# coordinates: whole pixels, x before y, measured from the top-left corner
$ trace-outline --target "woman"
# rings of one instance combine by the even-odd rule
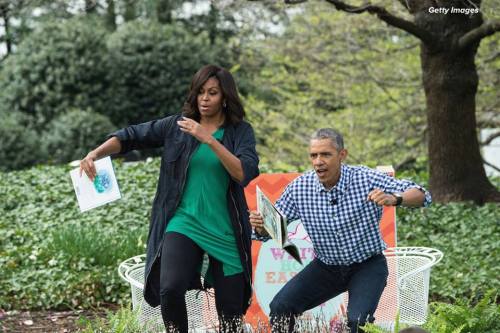
[[[162,317],[167,331],[188,332],[188,325],[185,298],[186,291],[194,288],[205,289],[213,284],[221,331],[234,332],[241,330],[242,316],[249,306],[251,295],[251,232],[243,188],[258,175],[258,158],[255,148],[255,139],[252,127],[244,121],[245,113],[239,98],[234,79],[228,71],[218,66],[206,65],[194,75],[182,115],[176,115],[125,128],[110,135],[107,141],[87,155],[80,163],[80,167],[92,180],[96,174],[93,161],[111,154],[144,148],[163,147],[160,174],[150,222],[146,260],[144,298],[152,307],[161,304]],[[209,267],[204,285],[201,284],[200,269],[204,252],[209,256]]]

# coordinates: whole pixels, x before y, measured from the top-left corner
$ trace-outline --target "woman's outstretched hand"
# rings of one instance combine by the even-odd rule
[[[86,157],[80,161],[80,177],[84,171],[91,181],[94,181],[94,179],[96,175],[96,170],[94,162],[97,158],[97,156],[93,151],[88,153]]]
[[[183,120],[176,121],[182,131],[187,133],[193,136],[199,141],[203,143],[209,144],[213,138],[211,134],[196,121],[189,118],[183,117]]]

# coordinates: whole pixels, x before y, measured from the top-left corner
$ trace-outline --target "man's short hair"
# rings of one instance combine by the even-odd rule
[[[330,139],[337,149],[339,151],[344,148],[344,143],[343,136],[337,131],[331,128],[321,128],[313,133],[311,136],[311,140]]]
[[[418,327],[408,327],[410,328],[406,328],[399,331],[398,333],[428,333],[427,331]]]

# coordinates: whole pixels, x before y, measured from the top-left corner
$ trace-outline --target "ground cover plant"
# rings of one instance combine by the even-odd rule
[[[69,177],[70,166],[41,166],[22,171],[0,173],[0,292],[0,308],[5,310],[94,308],[106,303],[125,303],[130,301],[129,288],[117,275],[118,262],[135,255],[144,253],[148,227],[150,206],[154,196],[159,167],[159,159],[129,164],[115,161],[115,169],[123,196],[121,200],[83,214],[79,212]],[[491,289],[500,289],[498,258],[500,243],[498,236],[500,216],[497,204],[478,206],[466,203],[457,203],[445,205],[434,205],[427,209],[412,211],[398,208],[398,246],[428,246],[442,250],[445,256],[441,263],[432,269],[430,292],[431,299],[452,302],[456,299],[465,298],[477,299]]]

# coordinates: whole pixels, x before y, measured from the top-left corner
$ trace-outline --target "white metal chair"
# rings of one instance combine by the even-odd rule
[[[139,322],[144,332],[164,332],[164,328],[159,305],[153,308],[143,299],[145,260],[146,255],[139,255],[126,260],[119,265],[118,271],[121,278],[130,284],[131,288],[133,310],[137,312]],[[213,293],[203,291],[189,290],[186,295],[186,300],[188,316],[188,324],[191,332],[199,332],[214,331],[218,324],[218,318]]]
[[[427,316],[429,285],[431,268],[442,259],[443,253],[436,249],[421,247],[396,247],[387,249],[384,253],[387,259],[389,270],[389,278],[375,315],[377,325],[389,329],[393,329],[395,318],[399,314],[399,322],[411,325],[420,325],[424,323]],[[138,311],[140,324],[149,332],[163,332],[163,325],[159,307],[152,308],[143,299],[145,255],[140,255],[128,259],[120,264],[118,270],[121,277],[131,285],[133,309]],[[214,331],[218,323],[214,297],[206,292],[189,291],[186,296],[186,302],[188,310],[189,326],[193,332],[201,332]],[[346,307],[348,297],[346,292],[344,299]]]
[[[439,262],[443,258],[443,253],[436,249],[424,247],[396,247],[388,248],[384,253],[388,262],[389,274],[387,284],[375,313],[375,323],[384,328],[391,329],[394,327],[396,317],[399,315],[399,322],[410,325],[420,325],[426,322],[428,306],[429,287],[431,268]]]

